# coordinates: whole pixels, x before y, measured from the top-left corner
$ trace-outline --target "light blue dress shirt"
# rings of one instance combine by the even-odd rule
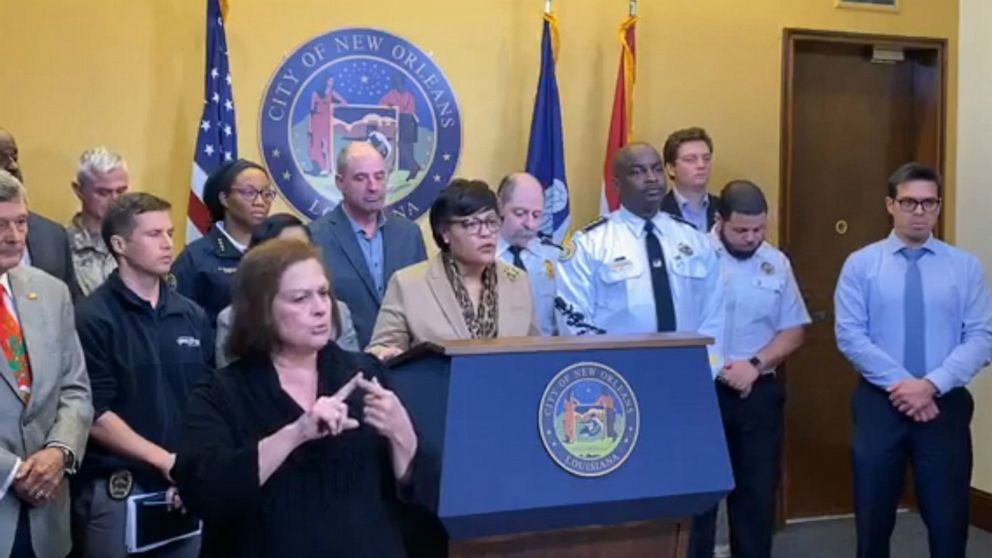
[[[379,296],[383,296],[385,287],[384,274],[384,253],[382,227],[385,222],[385,216],[380,212],[373,237],[368,237],[364,229],[346,212],[345,213],[356,235],[357,242],[367,264]]]
[[[924,292],[926,377],[942,395],[955,388],[965,386],[992,356],[992,299],[981,264],[975,256],[932,237],[923,246],[925,253],[918,261]],[[835,293],[835,326],[838,348],[867,381],[886,389],[900,381],[915,378],[904,366],[904,297],[907,260],[900,252],[907,245],[893,233],[887,238],[856,251],[845,261]]]
[[[561,254],[561,249],[542,243],[540,239],[535,238],[519,253],[526,269],[526,273],[531,283],[537,320],[542,335],[551,336],[558,334],[554,312],[554,300],[556,293],[557,262]],[[498,241],[497,252],[497,257],[506,264],[513,265],[513,255],[509,250],[510,246],[501,236]]]
[[[698,212],[694,210],[688,199],[682,196],[678,189],[673,187],[673,194],[682,214],[683,218],[695,226],[697,230],[707,234],[708,230],[708,221],[707,217],[709,204],[709,195],[705,193],[702,199],[701,208]]]
[[[752,256],[745,260],[739,260],[727,253],[717,233],[713,231],[710,236],[715,248],[719,254],[725,283],[726,329],[724,348],[726,361],[747,361],[768,345],[779,332],[808,324],[811,320],[796,281],[788,258],[778,249],[764,242]]]

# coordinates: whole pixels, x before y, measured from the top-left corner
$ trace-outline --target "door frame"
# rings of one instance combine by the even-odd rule
[[[787,255],[792,241],[792,218],[790,207],[794,186],[791,179],[794,142],[795,64],[797,50],[804,43],[837,43],[869,47],[882,46],[935,51],[937,56],[939,83],[936,105],[937,116],[936,169],[944,181],[942,195],[944,202],[935,233],[938,238],[944,238],[945,215],[947,211],[948,187],[945,177],[946,159],[948,72],[948,39],[820,30],[801,28],[787,28],[783,30],[782,53],[782,79],[780,128],[780,169],[778,214],[779,220],[779,246]],[[783,448],[780,468],[782,477],[779,486],[777,501],[777,522],[780,527],[785,525],[788,513],[785,489],[788,473],[785,446],[787,437],[783,433]],[[788,431],[790,425],[784,424],[784,430]]]

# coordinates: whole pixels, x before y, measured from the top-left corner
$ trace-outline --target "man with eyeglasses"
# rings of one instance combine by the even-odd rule
[[[226,163],[213,172],[204,183],[203,198],[213,224],[206,235],[188,244],[176,261],[172,269],[172,280],[177,291],[200,305],[206,310],[212,324],[216,327],[216,316],[230,304],[233,277],[250,241],[254,228],[266,219],[277,194],[267,171],[259,164],[242,159]]]
[[[530,174],[519,172],[504,176],[497,190],[503,221],[497,246],[497,257],[505,263],[512,265],[526,272],[531,284],[537,318],[542,335],[557,335],[554,313],[554,298],[556,293],[555,278],[557,271],[556,263],[562,252],[562,247],[540,232],[545,206],[544,189],[540,182]]]
[[[333,210],[309,224],[314,243],[321,247],[325,263],[333,277],[336,297],[350,307],[360,347],[365,348],[369,343],[384,294],[390,278],[397,270],[426,260],[426,249],[420,228],[398,213],[385,212],[389,178],[384,159],[375,147],[365,142],[351,142],[336,157],[336,184],[342,195],[342,201]]]
[[[720,198],[708,193],[707,189],[711,174],[712,165],[713,141],[703,128],[693,127],[673,132],[667,139],[663,148],[663,153],[666,172],[673,182],[673,187],[664,197],[661,207],[663,211],[687,221],[703,233],[713,228]]]
[[[970,426],[974,405],[966,386],[992,356],[992,301],[982,266],[975,256],[934,238],[932,232],[937,223],[941,204],[941,181],[936,171],[917,162],[902,165],[889,179],[886,207],[894,223],[890,236],[854,252],[844,264],[835,293],[835,325],[838,348],[862,376],[852,402],[854,428],[852,445],[858,556],[862,558],[887,558],[908,461],[912,466],[920,512],[928,530],[931,556],[965,558],[969,519],[969,498],[972,463]]]
[[[75,179],[72,183],[72,189],[81,202],[81,209],[66,227],[76,279],[83,295],[88,295],[104,282],[117,267],[116,261],[103,241],[101,234],[102,221],[110,203],[128,191],[130,180],[128,165],[121,155],[101,146],[86,151],[80,156]]]

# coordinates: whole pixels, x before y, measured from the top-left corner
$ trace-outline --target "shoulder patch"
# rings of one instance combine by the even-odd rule
[[[609,218],[606,216],[601,216],[581,229],[582,232],[588,232],[608,222]]]
[[[575,253],[575,245],[570,234],[563,242],[562,249],[558,259],[562,262],[569,261]]]

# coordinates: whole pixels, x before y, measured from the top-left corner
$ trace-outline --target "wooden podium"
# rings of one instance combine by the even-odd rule
[[[678,334],[652,334],[636,336],[534,337],[452,342],[418,346],[389,362],[391,381],[415,422],[426,459],[418,475],[419,501],[436,515],[447,534],[450,557],[679,557],[687,554],[691,517],[712,507],[734,486],[706,349],[708,338]]]

